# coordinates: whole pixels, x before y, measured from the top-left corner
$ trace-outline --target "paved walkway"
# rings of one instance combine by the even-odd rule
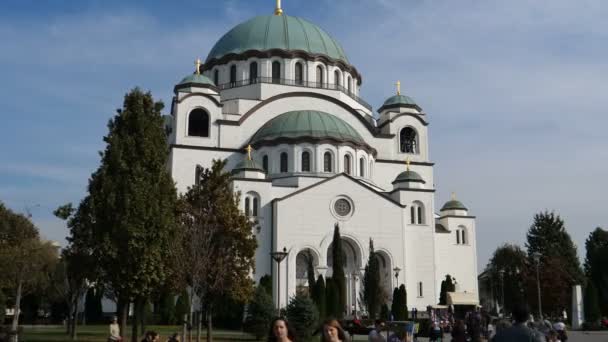
[[[585,332],[573,331],[569,332],[569,337],[568,342],[608,342],[608,331],[592,332]],[[355,341],[367,341],[367,336],[356,336]],[[419,338],[418,341],[421,342],[428,342],[428,338]],[[450,342],[450,338],[446,333],[446,339],[442,342]]]

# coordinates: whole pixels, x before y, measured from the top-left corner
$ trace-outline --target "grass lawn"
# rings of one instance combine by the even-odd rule
[[[60,326],[29,326],[23,328],[23,333],[20,337],[20,342],[27,342],[34,341],[41,342],[70,341],[69,336],[65,334],[65,328]],[[109,330],[108,326],[102,325],[90,325],[86,326],[78,326],[77,333],[77,342],[106,342],[109,335]],[[256,341],[254,337],[245,333],[238,331],[214,330],[214,340],[221,341]],[[177,332],[181,333],[181,326],[149,326],[145,329],[157,331],[161,337],[160,341],[165,342],[171,334]],[[125,341],[129,341],[130,334],[127,334]],[[202,335],[204,341],[206,332],[203,330]],[[195,336],[196,331],[193,331],[193,339]],[[126,330],[130,333],[130,327]]]

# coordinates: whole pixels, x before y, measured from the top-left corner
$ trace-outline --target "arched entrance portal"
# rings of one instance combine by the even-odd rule
[[[393,277],[391,259],[389,255],[385,251],[377,250],[376,255],[379,261],[380,277],[380,283],[384,291],[385,298],[389,299],[391,297],[393,290],[392,291],[393,285]]]
[[[296,294],[304,294],[306,295],[310,293],[310,287],[315,284],[310,284],[309,279],[309,272],[312,265],[312,269],[311,280],[316,278],[315,271],[320,263],[316,254],[313,250],[307,248],[302,250],[297,254],[296,259]]]
[[[358,301],[360,289],[360,284],[362,276],[361,272],[362,264],[362,253],[357,243],[349,238],[347,237],[342,237],[342,253],[344,262],[343,266],[346,280],[346,308],[343,308],[347,315],[352,315],[355,308],[358,312],[362,311]],[[328,269],[326,274],[328,278],[332,276],[334,264],[333,261],[332,249],[333,243],[328,246],[327,253],[327,263]]]

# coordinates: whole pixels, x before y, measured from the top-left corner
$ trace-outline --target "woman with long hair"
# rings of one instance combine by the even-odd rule
[[[322,335],[321,342],[348,342],[345,331],[344,331],[339,322],[335,319],[328,319],[323,323],[322,328]]]
[[[286,319],[280,317],[276,317],[272,322],[269,329],[268,336],[268,342],[296,342],[295,336]]]

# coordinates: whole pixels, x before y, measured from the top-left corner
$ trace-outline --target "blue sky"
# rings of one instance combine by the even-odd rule
[[[453,190],[476,217],[480,270],[498,244],[508,242],[522,243],[534,214],[544,209],[560,213],[582,254],[586,235],[597,226],[608,226],[605,205],[608,188],[608,140],[606,136],[608,99],[608,47],[607,2],[599,0],[504,1],[450,0],[282,0],[285,13],[309,19],[330,32],[342,44],[351,61],[363,75],[362,96],[376,108],[393,93],[395,80],[401,79],[403,92],[413,97],[429,113],[431,158],[436,164],[437,206],[442,204]],[[79,201],[83,197],[88,177],[97,166],[108,119],[121,104],[123,94],[136,85],[151,90],[154,96],[169,104],[173,85],[192,70],[195,57],[204,59],[216,40],[233,26],[254,15],[272,13],[274,0],[170,1],[42,1],[10,0],[0,3],[0,71],[2,87],[0,94],[0,200],[19,212],[29,209],[45,237],[63,242],[68,230],[50,212],[60,204]]]

